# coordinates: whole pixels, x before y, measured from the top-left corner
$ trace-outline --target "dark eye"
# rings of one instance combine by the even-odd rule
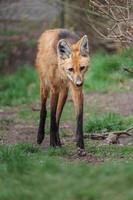
[[[73,71],[73,68],[71,68],[67,69],[71,72]]]
[[[85,69],[85,66],[81,66],[80,69],[81,71]]]

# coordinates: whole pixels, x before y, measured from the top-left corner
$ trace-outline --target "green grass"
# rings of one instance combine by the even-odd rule
[[[125,51],[121,53],[113,55],[109,55],[104,53],[98,53],[91,57],[91,69],[87,72],[85,80],[85,86],[86,91],[117,91],[121,90],[120,86],[121,82],[124,86],[124,83],[128,81],[132,83],[132,77],[126,72],[122,71],[123,66],[128,66],[132,68],[133,64],[132,53],[132,48],[131,50]],[[39,97],[39,83],[37,75],[35,68],[27,65],[25,65],[20,67],[20,68],[15,74],[3,76],[4,75],[0,75],[0,99],[1,105],[16,105],[33,101]],[[126,90],[126,87],[123,86],[123,90]],[[6,55],[2,54],[0,55],[4,56]],[[31,45],[30,42],[29,45]]]
[[[103,52],[104,53],[98,53],[95,55],[91,57],[91,62],[90,69],[87,74],[85,79],[85,88],[90,91],[112,91],[117,91],[121,89],[119,85],[127,81],[132,81],[130,74],[126,73],[123,69],[123,67],[133,68],[133,56],[132,58],[133,49],[129,49],[131,50],[126,50],[120,53],[112,55],[109,55]]]
[[[49,153],[37,147],[30,144],[19,144],[14,146],[0,146],[0,189],[1,187],[0,198],[2,200],[7,200],[11,199],[16,200],[24,200],[28,199],[37,200],[35,199],[41,200],[45,199],[56,200],[68,199],[77,200],[101,200],[105,199],[112,200],[126,200],[124,199],[132,200],[133,196],[132,188],[133,180],[133,175],[132,177],[133,169],[131,161],[127,162],[128,161],[123,162],[119,161],[117,163],[108,161],[99,165],[93,165],[82,162],[71,162],[67,160],[63,160],[60,156],[57,157],[58,153],[54,149],[54,153],[49,157]]]
[[[92,157],[97,158],[104,159],[104,163],[98,163],[94,164],[88,163],[83,157],[82,161],[73,157],[76,151],[76,147],[75,142],[67,142],[68,133],[68,129],[61,130],[61,134],[65,139],[65,146],[56,149],[37,146],[29,143],[24,143],[11,145],[7,144],[0,145],[0,200],[30,200],[45,200],[43,199],[58,200],[66,199],[75,200],[102,200],[106,199],[111,200],[133,200],[133,194],[132,186],[133,182],[133,149],[132,145],[126,145],[122,146],[118,145],[106,145],[99,141],[93,141],[86,139],[85,144],[87,153],[90,153]],[[21,124],[21,121],[31,125],[34,124],[38,124],[39,112],[33,112],[31,109],[31,103],[36,106],[36,100],[39,99],[39,83],[36,71],[32,66],[23,66],[14,74],[4,76],[0,75],[0,99],[1,109],[9,111],[17,105],[18,109],[14,115],[4,116],[1,120],[0,126],[1,132],[0,137],[1,141],[6,141],[6,137],[14,131],[13,128],[15,123]],[[86,77],[85,87],[86,91],[120,91],[119,83],[131,82],[132,80],[131,76],[121,70],[123,65],[133,66],[132,59],[132,50],[114,55],[97,54],[92,57],[91,68]],[[107,113],[99,114],[91,112],[85,122],[85,131],[89,133],[94,132],[101,132],[121,130],[128,128],[133,124],[133,116],[124,116],[114,113]],[[71,125],[75,118],[71,103],[72,102],[68,102],[63,112],[62,121]],[[48,122],[49,120],[49,108],[48,110]],[[47,129],[45,133],[50,132]],[[69,139],[71,138],[71,134],[69,134]],[[11,107],[3,107],[7,105]],[[86,115],[87,113],[87,109],[85,109]],[[9,132],[11,127],[11,133]]]
[[[10,36],[19,35],[23,33],[13,30],[0,30],[0,35],[3,36]]]
[[[94,114],[90,115],[89,119],[88,120],[86,119],[85,131],[88,132],[105,132],[121,130],[126,130],[128,128],[133,125],[133,116],[129,116],[125,117],[121,115],[114,113],[104,113],[104,114],[97,115],[99,114]]]
[[[15,74],[3,76],[1,74],[0,79],[0,99],[1,105],[13,105],[31,102],[32,101],[38,97],[39,97],[39,85],[36,71],[35,70],[35,69],[30,66],[24,65],[26,66],[21,67]]]

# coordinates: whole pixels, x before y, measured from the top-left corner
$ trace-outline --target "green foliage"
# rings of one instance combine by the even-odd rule
[[[107,144],[100,141],[89,140],[87,141],[86,142],[86,147],[87,151],[93,155],[99,156],[105,159],[110,160],[113,162],[113,161],[118,162],[123,158],[124,159],[123,161],[124,163],[124,160],[128,162],[128,161],[133,160],[133,146],[131,145],[126,145],[120,146],[122,145],[116,145],[112,144],[108,145]]]
[[[4,149],[1,145],[0,147],[0,162],[2,166],[3,166],[5,170],[11,173],[15,172],[16,173],[21,173],[21,174],[25,171],[25,167],[28,167],[28,163],[26,158],[25,157],[25,156],[21,150],[15,146],[5,146]]]
[[[133,49],[129,49],[131,50],[126,50],[118,54],[109,55],[106,53],[97,53],[96,55],[92,56],[91,61],[90,69],[87,74],[86,77],[85,84],[85,88],[89,90],[96,91],[101,91],[114,90],[116,91],[120,89],[119,87],[119,83],[123,82],[130,78],[130,75],[125,72],[124,73],[123,67],[127,66],[128,67],[132,68],[133,66],[133,62],[132,55]]]
[[[87,121],[85,127],[85,131],[88,132],[104,132],[120,130],[124,130],[128,128],[133,124],[133,117],[131,116],[125,117],[115,113],[105,113],[103,114],[98,115],[92,114],[90,117]]]
[[[39,90],[37,74],[34,68],[26,65],[22,67],[16,72],[17,73],[11,75],[7,75],[3,77],[1,74],[0,79],[0,99],[1,105],[13,105],[31,102],[34,99],[39,96]]]
[[[8,199],[19,200],[30,199],[34,200],[39,199],[37,200],[49,199],[54,200],[71,199],[78,200],[76,199],[85,200],[101,200],[105,199],[112,200],[126,200],[124,199],[132,200],[133,196],[132,189],[133,175],[132,177],[133,170],[131,161],[127,162],[106,162],[99,165],[93,165],[86,163],[71,162],[63,160],[54,156],[51,157],[47,156],[44,150],[36,151],[36,146],[34,151],[31,152],[31,147],[25,145],[26,151],[23,148],[21,144],[20,145],[10,146],[0,145],[0,186],[1,190],[0,195],[0,200],[10,200]]]
[[[128,80],[128,81],[132,80],[130,75],[122,70],[122,66],[126,66],[133,67],[132,50],[128,50],[116,55],[108,55],[103,53],[99,53],[93,56],[92,59],[91,64],[91,68],[86,76],[85,84],[85,88],[90,91],[103,91],[116,90],[114,91],[120,90],[119,83],[123,83]],[[39,88],[38,79],[36,71],[33,67],[26,65],[20,67],[20,68],[15,74],[3,76],[1,74],[0,79],[0,99],[1,105],[13,105],[25,103],[30,102],[36,99],[39,95]],[[30,41],[28,45],[32,46],[32,41],[30,44]],[[3,53],[2,56],[6,56]]]
[[[104,145],[99,142],[89,140],[85,140],[86,151],[89,152],[88,157],[98,156],[104,158],[106,162],[94,165],[84,160],[87,158],[75,159],[76,148],[74,142],[70,143],[66,138],[65,147],[59,148],[47,148],[41,147],[28,143],[24,143],[12,145],[0,145],[0,200],[24,200],[29,199],[36,200],[42,200],[46,199],[55,200],[69,199],[76,200],[101,200],[105,199],[112,200],[132,200],[133,198],[132,186],[133,180],[133,149],[132,145],[128,146],[108,145]],[[92,59],[92,68],[87,78],[86,88],[90,90],[104,90],[111,89],[119,83],[119,81],[130,80],[130,76],[123,74],[121,69],[122,63],[125,65],[132,66],[131,55],[132,57],[131,51],[127,52],[127,51],[117,55],[109,55],[97,54]],[[25,65],[14,74],[6,76],[0,76],[0,101],[1,105],[18,105],[18,104],[34,102],[39,96],[39,87],[37,74],[34,68]],[[133,123],[133,116],[124,117],[118,114],[112,113],[107,113],[105,114],[91,114],[89,118],[86,122],[85,128],[87,132],[101,132],[126,129]],[[20,109],[20,111],[13,117],[1,120],[0,128],[3,130],[10,124],[14,123],[15,119],[22,120],[28,123],[29,121],[34,123],[37,121],[39,113],[33,114],[28,107]],[[70,101],[64,110],[63,119],[66,120],[73,121],[74,115],[72,115],[71,105]],[[68,133],[68,129],[64,129],[66,135]]]
[[[22,34],[22,33],[15,30],[0,30],[0,35],[3,36],[12,36]]]

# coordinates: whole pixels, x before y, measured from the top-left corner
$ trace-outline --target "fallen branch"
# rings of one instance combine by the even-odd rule
[[[104,133],[100,134],[94,134],[84,135],[85,140],[86,139],[99,140],[103,140],[107,138],[108,134],[107,133]]]
[[[129,133],[132,129],[133,131],[133,125],[131,128],[130,126],[127,130],[126,128],[126,132],[128,132]]]
[[[132,73],[133,75],[133,71],[130,69],[126,67],[124,67],[123,70],[129,73]]]
[[[120,131],[116,131],[107,133],[97,134],[84,135],[85,140],[86,139],[89,138],[87,139],[98,140],[106,140],[107,143],[112,144],[118,144],[119,142],[119,137],[122,135],[131,136],[131,134],[129,133],[132,129],[133,131],[133,126],[125,130]]]

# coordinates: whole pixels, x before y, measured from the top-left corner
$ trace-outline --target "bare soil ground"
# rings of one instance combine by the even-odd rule
[[[121,114],[126,116],[129,115],[133,114],[133,92],[126,92],[122,93],[93,93],[86,95],[85,101],[86,99],[86,105],[88,105],[90,110],[94,112],[99,110],[99,112],[113,112]]]
[[[20,107],[22,111],[22,109],[28,107],[28,105],[24,105],[22,106],[6,107],[2,107],[0,110],[0,143],[12,144],[20,142],[30,142],[34,144],[36,144],[36,135],[37,131],[38,121],[35,123],[32,121],[18,119],[18,114],[20,111]],[[86,94],[85,97],[85,109],[85,116],[89,116],[89,111],[102,113],[103,112],[114,112],[119,113],[126,116],[132,114],[133,112],[133,93],[129,92],[125,93],[94,93]],[[62,122],[60,126],[61,132],[66,130],[71,134],[69,134],[64,137],[62,135],[62,140],[65,145],[74,141],[74,135],[71,133],[74,133],[74,125],[72,125],[76,123],[69,122],[71,123]],[[80,158],[76,155],[78,154],[74,154],[70,156],[68,156],[69,160],[82,160],[86,160],[87,162],[96,163],[101,162],[105,159],[90,155],[89,154],[84,158]],[[42,145],[46,148],[49,146],[49,137],[47,134]],[[36,112],[31,109],[31,112]],[[31,104],[30,107],[32,107]]]

